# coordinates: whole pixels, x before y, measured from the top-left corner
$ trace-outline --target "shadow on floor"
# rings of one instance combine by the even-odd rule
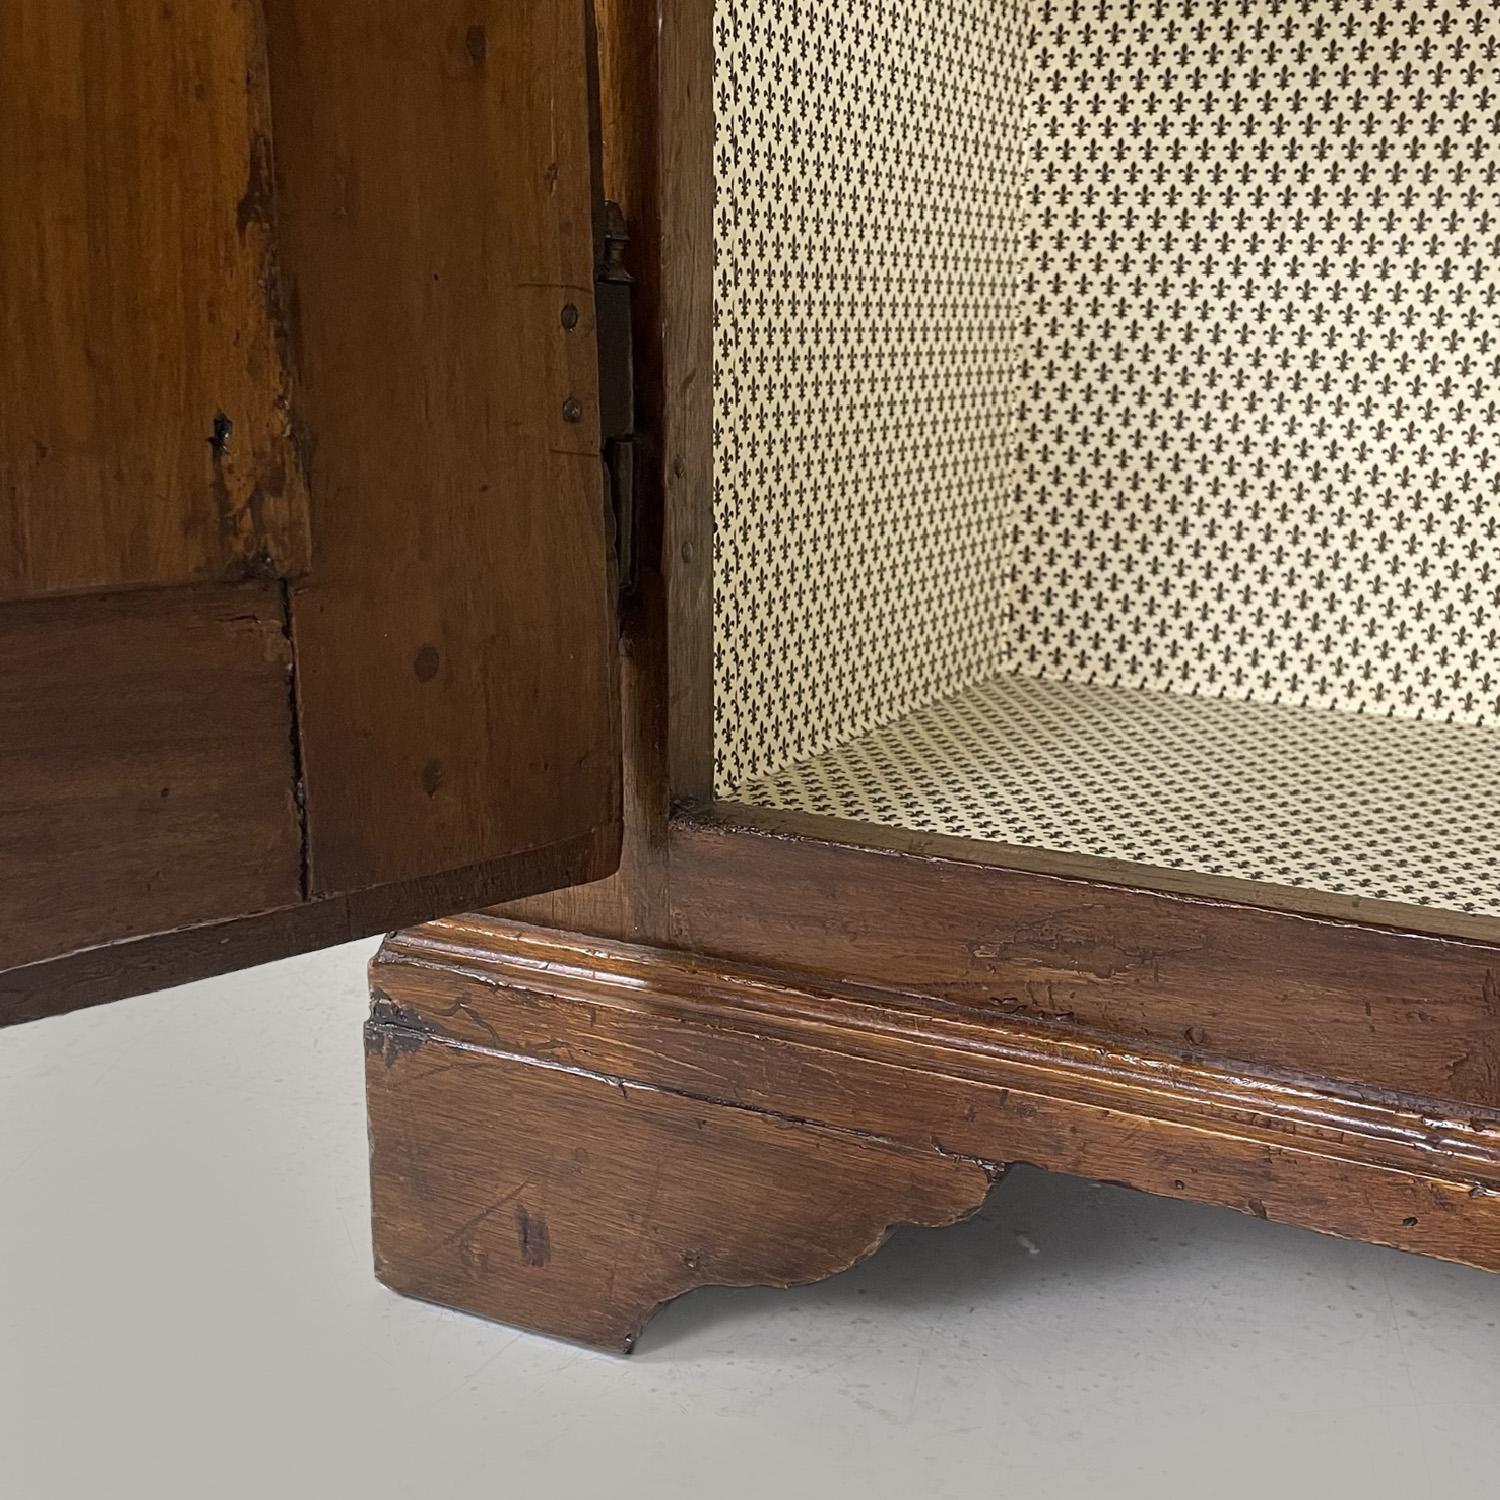
[[[992,1191],[982,1210],[967,1222],[944,1229],[899,1229],[877,1254],[845,1274],[805,1288],[706,1288],[681,1297],[658,1315],[641,1340],[639,1357],[670,1356],[708,1334],[721,1339],[727,1326],[806,1313],[809,1301],[835,1316],[894,1317],[906,1312],[942,1321],[1035,1289],[1040,1282],[1116,1286],[1145,1275],[1156,1276],[1171,1262],[1251,1260],[1287,1255],[1293,1260],[1357,1252],[1379,1256],[1398,1253],[1348,1244],[1207,1205],[1176,1201],[1019,1166]]]

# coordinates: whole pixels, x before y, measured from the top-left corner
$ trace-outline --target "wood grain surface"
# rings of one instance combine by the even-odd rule
[[[832,1158],[815,1145],[829,1130],[854,1143],[915,1153],[934,1171],[1030,1163],[1500,1270],[1500,1114],[1466,1113],[1364,1091],[1296,1083],[1262,1072],[1187,1062],[1169,1053],[1067,1037],[1019,1017],[984,1016],[880,989],[471,917],[447,920],[391,938],[371,967],[373,1011],[367,1032],[377,1247],[382,1274],[399,1289],[555,1333],[613,1345],[655,1306],[655,1292],[610,1275],[620,1263],[635,1265],[641,1241],[678,1250],[712,1234],[718,1260],[753,1266],[768,1201],[807,1218],[785,1229],[792,1248],[808,1247],[807,1276],[830,1270],[819,1233],[830,1203],[843,1215],[863,1202],[877,1221],[892,1210],[881,1190],[912,1188],[910,1164],[888,1161],[872,1183],[853,1148]],[[525,1244],[492,1225],[488,1204],[521,1202],[538,1176],[551,1186],[579,1148],[591,1157],[600,1142],[619,1193],[541,1300],[524,1274]],[[746,1127],[724,1139],[701,1121],[725,1109],[776,1131],[807,1132],[806,1150],[821,1155],[819,1203],[717,1186],[757,1179],[745,1153],[763,1156],[767,1180],[789,1182],[779,1151]],[[612,1189],[583,1178],[556,1190],[569,1215]],[[674,1290],[713,1280],[674,1269]],[[679,1174],[700,1185],[696,1199],[679,1188]]]
[[[783,832],[682,819],[672,827],[671,941],[692,951],[881,986],[960,1004],[978,1014],[1028,1019],[1060,1032],[1162,1047],[1186,1058],[1229,1061],[1316,1081],[1332,1080],[1490,1109],[1500,1107],[1500,945],[1302,915],[1226,900],[1116,885],[1123,872],[1098,863],[1095,877],[1053,875],[934,854],[832,842]]]
[[[377,1017],[367,1029],[367,1078],[371,1131],[377,1275],[393,1289],[581,1342],[629,1353],[650,1314],[681,1292],[703,1285],[798,1284],[835,1274],[876,1251],[896,1223],[946,1224],[977,1210],[990,1187],[990,1173],[979,1165],[671,1093],[545,1067],[496,1067],[485,1054],[423,1044]]]
[[[294,796],[290,687],[291,653],[276,585],[248,584],[42,600],[0,607],[0,947],[0,970],[79,948],[300,900],[300,827]]]
[[[5,180],[0,226],[0,338],[6,374],[0,382],[0,600],[79,590],[299,574],[309,561],[306,496],[292,420],[275,264],[270,103],[261,6],[251,0],[177,0],[171,5],[100,4],[95,0],[12,0],[0,9],[0,168]]]
[[[593,310],[594,234],[585,7],[550,0],[439,0],[417,7],[395,0],[267,0],[282,261],[291,309],[300,414],[310,442],[315,570],[292,591],[313,895],[328,895],[471,864],[579,835],[620,817],[615,618],[607,562]]]
[[[543,891],[611,868],[618,852],[618,828],[605,828],[573,840],[516,853],[507,859],[333,897],[316,899],[158,932],[127,941],[107,942],[61,956],[0,970],[0,1027],[27,1022],[381,933],[410,922],[415,913],[470,910],[527,892]]]
[[[315,943],[609,874],[622,837],[616,602],[610,585],[593,286],[601,195],[596,166],[590,13],[582,0],[320,0],[194,0],[148,8],[19,0],[0,15],[0,134],[21,212],[0,215],[0,306],[8,374],[0,402],[0,701],[15,713],[0,729],[9,782],[0,914],[14,916],[0,960],[0,1021],[31,1018]],[[191,581],[203,574],[256,580],[209,619]]]

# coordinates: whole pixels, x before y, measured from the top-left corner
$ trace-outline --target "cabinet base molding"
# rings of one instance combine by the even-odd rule
[[[390,937],[371,965],[372,1013],[365,1027],[376,1273],[396,1291],[607,1349],[627,1351],[659,1305],[700,1285],[793,1285],[828,1277],[874,1252],[896,1224],[953,1224],[977,1210],[1008,1164],[1024,1162],[1500,1271],[1500,1120],[1460,1117],[1453,1107],[1139,1051],[1044,1024],[980,1015],[931,999],[555,932],[485,915],[448,919]]]

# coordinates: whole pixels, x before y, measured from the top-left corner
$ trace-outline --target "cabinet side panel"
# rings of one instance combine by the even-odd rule
[[[839,0],[762,9],[721,0],[717,8],[713,301],[716,791],[721,795],[992,674],[1005,657],[1003,575],[1014,318],[1023,178],[1027,8],[1020,4],[909,0],[851,11]]]

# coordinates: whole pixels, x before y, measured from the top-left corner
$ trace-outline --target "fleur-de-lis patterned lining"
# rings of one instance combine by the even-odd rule
[[[1425,824],[1400,821],[1416,792],[1399,755],[1420,762],[1434,809],[1451,803],[1492,849],[1500,815],[1488,734],[1500,705],[1500,13],[1475,3],[1249,0],[937,1],[718,1],[716,266],[716,654],[719,787],[725,794],[787,802],[785,769],[844,745],[837,767],[798,772],[810,802],[848,816],[1151,860],[1375,894],[1402,884],[1396,866],[1359,884],[1358,863],[1264,855],[1234,865],[1236,847],[1298,848],[1315,808],[1295,796],[1330,750],[1379,749],[1390,761],[1360,761],[1358,808],[1323,832],[1363,851],[1361,824],[1405,827],[1405,899],[1492,910],[1468,876],[1423,877]],[[962,712],[978,736],[1018,706],[1058,736],[1052,764],[1080,757],[1101,795],[1154,786],[1133,829],[1101,806],[1108,839],[1060,814],[1080,793],[1077,773],[1049,779],[1038,747],[1027,785],[1058,805],[1041,817],[1006,803],[1013,775],[954,746]],[[1216,755],[1220,769],[1261,763],[1279,786],[1254,829],[1215,833],[1234,785],[1217,785],[1218,807],[1190,816],[1122,728],[1140,717],[1182,753]],[[1027,699],[1013,675],[1073,689],[1062,699]],[[1101,689],[1138,691],[1148,701],[1128,710]]]
[[[1462,911],[1500,915],[1496,790],[1500,785],[1500,736],[1485,728],[1034,679],[1011,673],[980,684],[741,789],[740,800],[885,824]]]

